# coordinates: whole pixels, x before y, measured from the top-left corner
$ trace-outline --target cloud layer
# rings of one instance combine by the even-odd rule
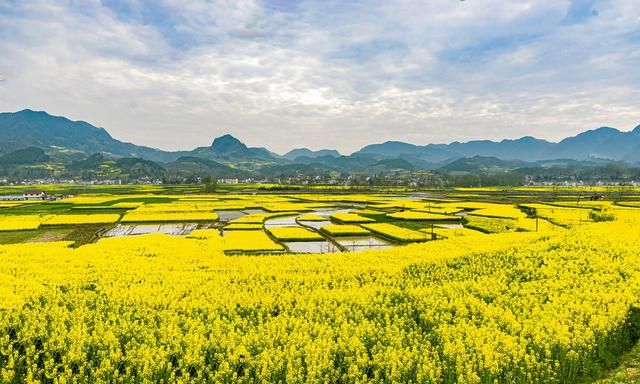
[[[0,111],[12,111],[30,108],[88,121],[108,129],[115,138],[165,149],[185,149],[208,144],[215,137],[228,132],[254,146],[264,146],[280,152],[303,146],[313,148],[332,147],[347,153],[373,141],[400,140],[422,144],[456,140],[513,138],[528,134],[553,140],[604,124],[628,130],[640,123],[640,10],[635,0],[521,0],[345,1],[159,0],[71,0],[55,2],[43,0],[0,0]]]

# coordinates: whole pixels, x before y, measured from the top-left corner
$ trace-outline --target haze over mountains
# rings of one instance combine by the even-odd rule
[[[352,172],[382,173],[393,170],[413,171],[422,169],[446,172],[482,172],[506,170],[554,164],[552,160],[563,159],[564,164],[571,161],[591,163],[614,161],[636,164],[640,162],[640,126],[629,132],[607,127],[589,130],[555,143],[529,136],[514,140],[491,141],[485,140],[461,143],[417,145],[394,141],[368,145],[346,157],[331,149],[315,151],[304,148],[295,149],[283,155],[276,154],[265,148],[250,148],[232,135],[224,135],[215,139],[211,144],[188,151],[168,151],[122,142],[112,137],[106,130],[82,121],[72,121],[66,118],[26,109],[15,113],[0,113],[0,164],[34,164],[52,161],[65,164],[67,169],[83,169],[111,160],[122,166],[138,167],[159,174],[163,170],[213,173],[217,175],[270,175],[303,173]]]

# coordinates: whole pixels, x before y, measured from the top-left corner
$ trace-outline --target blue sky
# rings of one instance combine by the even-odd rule
[[[605,124],[629,131],[640,122],[640,9],[636,0],[514,0],[354,1],[144,0],[0,0],[0,111],[13,111],[30,108],[91,122],[106,129],[119,139],[166,149],[186,149],[210,143],[213,137],[229,132],[252,146],[265,146],[280,153],[296,147],[335,148],[348,153],[368,143],[401,140],[421,144],[480,139],[514,138],[529,135],[554,140]]]

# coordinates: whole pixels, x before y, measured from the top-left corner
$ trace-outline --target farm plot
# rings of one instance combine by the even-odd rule
[[[362,224],[363,227],[376,234],[383,237],[399,243],[421,242],[429,240],[426,234],[422,232],[412,230],[387,223],[376,223],[372,224]]]
[[[364,223],[372,223],[376,221],[371,218],[365,217],[357,214],[351,213],[335,213],[330,216],[331,220],[341,223],[349,224]]]
[[[214,212],[136,212],[136,211],[125,214],[121,221],[124,223],[149,222],[179,222],[202,221],[214,221],[218,220],[218,215]]]
[[[321,227],[321,232],[323,232],[330,236],[366,236],[370,234],[370,231],[366,229],[356,225],[337,225],[334,224]]]
[[[61,225],[72,225],[95,224],[109,224],[117,222],[120,218],[119,214],[68,214],[64,215],[56,215],[44,221],[42,225],[48,226]]]
[[[372,236],[359,236],[353,237],[348,236],[344,237],[337,237],[336,242],[342,246],[346,250],[352,252],[357,252],[367,250],[376,250],[389,248],[393,247],[393,245],[379,238]]]
[[[460,221],[460,217],[435,213],[432,213],[420,211],[403,211],[399,212],[393,213],[386,215],[392,218],[401,220],[420,221],[434,221],[441,222],[450,221],[455,222]]]
[[[14,216],[0,216],[0,231],[10,231],[33,230],[38,229],[43,221],[49,218],[38,215],[16,215]]]
[[[179,236],[187,235],[197,228],[198,225],[194,223],[177,223],[175,224],[120,224],[104,233],[101,237],[112,237],[136,235],[160,233],[168,235]]]
[[[324,237],[317,233],[305,228],[299,227],[274,227],[266,229],[272,236],[281,241],[292,242],[318,241],[325,240]]]

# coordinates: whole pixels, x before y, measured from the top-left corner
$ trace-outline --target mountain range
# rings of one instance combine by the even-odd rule
[[[60,164],[67,170],[92,169],[98,164],[106,164],[128,172],[133,168],[154,174],[168,173],[183,174],[213,174],[219,176],[283,176],[293,174],[316,174],[364,172],[378,174],[393,171],[435,170],[441,172],[496,172],[540,166],[548,167],[558,163],[579,162],[594,164],[606,162],[640,163],[640,125],[628,133],[608,126],[589,130],[556,143],[528,136],[513,140],[506,139],[498,142],[485,140],[439,144],[418,145],[397,141],[368,145],[349,155],[341,155],[337,150],[327,149],[316,151],[299,147],[281,156],[264,148],[251,148],[229,134],[216,138],[211,144],[188,151],[167,151],[123,142],[114,138],[103,128],[99,128],[83,121],[76,121],[42,112],[26,109],[15,113],[0,113],[0,165],[9,170],[19,165],[31,165],[49,162]]]
[[[586,131],[575,136],[566,138],[557,143],[547,141],[528,136],[513,140],[506,139],[499,142],[486,140],[461,143],[455,142],[448,144],[432,144],[421,146],[400,142],[392,141],[380,144],[373,144],[367,146],[355,153],[394,157],[416,157],[422,160],[435,163],[454,158],[477,156],[490,156],[505,160],[515,160],[532,161],[549,160],[562,158],[579,160],[598,159],[624,161],[632,163],[640,162],[640,125],[630,132],[624,132],[614,128],[604,127]]]

